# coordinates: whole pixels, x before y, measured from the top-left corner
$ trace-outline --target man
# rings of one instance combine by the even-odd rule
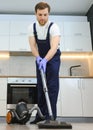
[[[59,77],[60,59],[60,51],[58,48],[60,40],[60,32],[58,27],[57,24],[53,23],[52,23],[48,20],[50,11],[50,7],[47,3],[43,2],[39,2],[35,7],[35,11],[36,19],[37,19],[36,23],[30,25],[29,28],[29,42],[31,47],[32,53],[36,58],[36,65],[37,79],[38,97],[38,105],[42,113],[45,117],[46,121],[47,120],[50,118],[48,112],[48,111],[44,94],[43,90],[42,81],[40,73],[40,69],[44,69],[43,70],[46,75],[46,79],[48,90],[51,106],[53,114],[54,119],[56,119],[57,114],[57,110],[56,107],[58,94],[59,88]],[[31,122],[31,124],[35,124],[40,121],[42,120],[37,113],[36,116],[35,120]]]

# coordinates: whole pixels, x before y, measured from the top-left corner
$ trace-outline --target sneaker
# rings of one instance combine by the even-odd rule
[[[35,119],[35,120],[30,122],[30,124],[36,124],[41,121],[44,121],[46,119],[39,118]]]

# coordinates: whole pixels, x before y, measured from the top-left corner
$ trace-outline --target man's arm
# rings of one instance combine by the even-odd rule
[[[36,43],[34,36],[29,36],[29,42],[32,53],[35,57],[38,57],[39,55]]]
[[[58,44],[60,43],[60,36],[53,36],[51,39],[50,43],[51,47],[46,56],[45,57],[48,61],[54,56],[58,48]]]

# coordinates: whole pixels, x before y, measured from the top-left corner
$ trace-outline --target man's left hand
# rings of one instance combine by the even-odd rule
[[[44,73],[46,72],[46,68],[47,62],[48,62],[46,58],[43,58],[39,64],[39,68],[40,70],[43,69]]]

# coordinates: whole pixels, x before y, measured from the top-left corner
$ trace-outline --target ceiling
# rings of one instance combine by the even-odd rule
[[[87,12],[93,3],[93,0],[14,0],[16,1],[12,0],[0,0],[0,13],[3,14],[34,14],[34,7],[38,2],[43,1],[44,1],[50,4],[51,8],[51,14],[55,14],[68,15],[86,15]]]

